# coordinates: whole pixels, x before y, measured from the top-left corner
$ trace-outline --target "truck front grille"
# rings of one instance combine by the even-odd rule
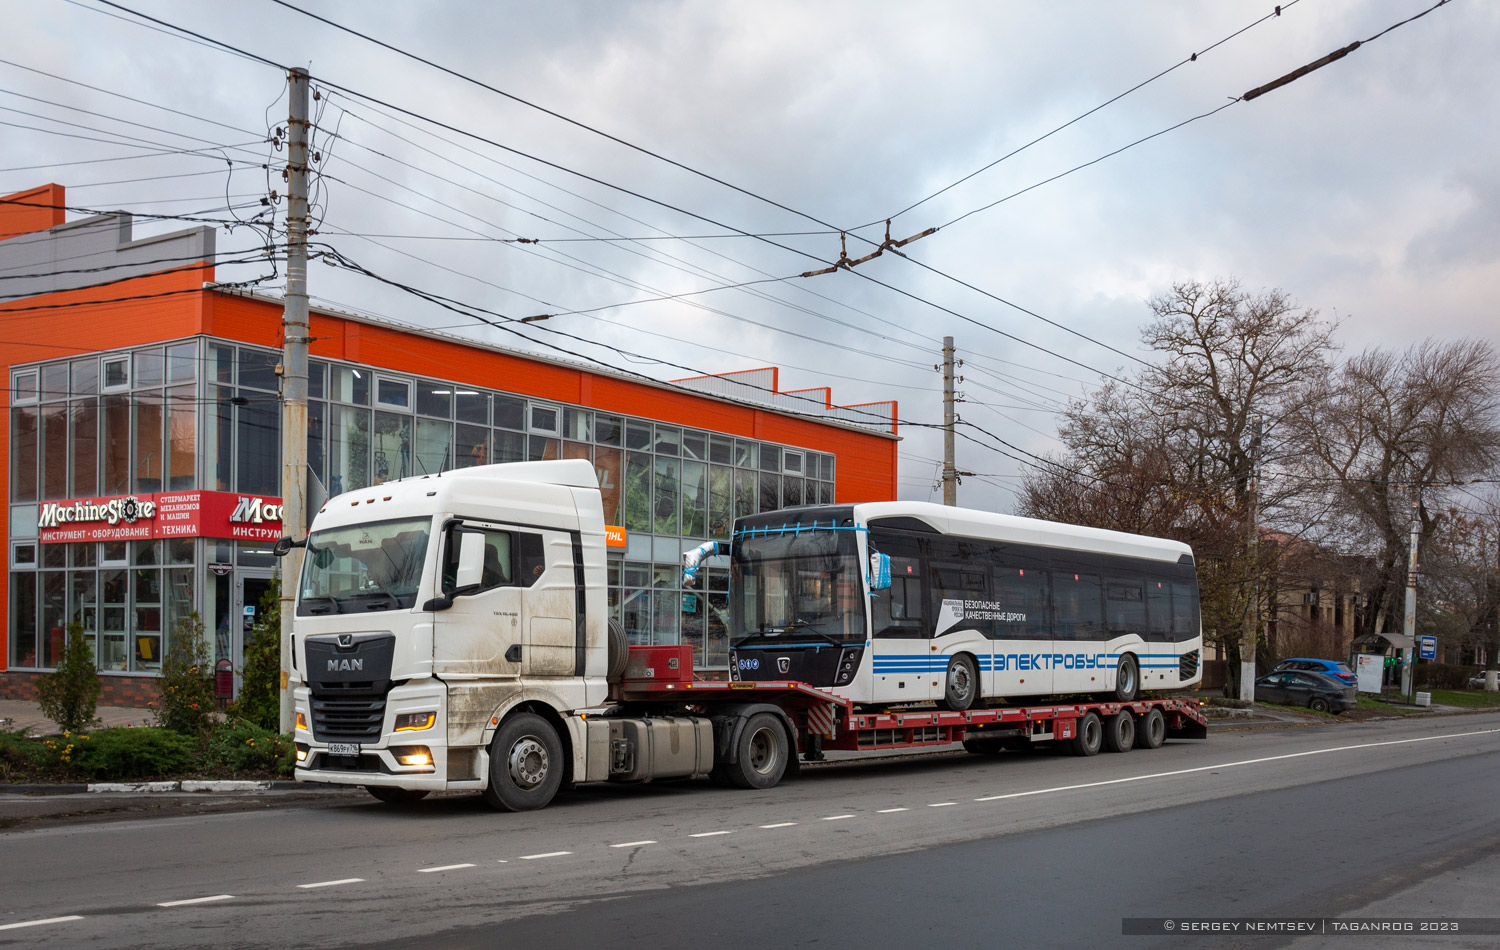
[[[312,700],[312,725],[315,738],[320,742],[378,740],[382,732],[386,702],[385,698],[333,698],[314,696]]]

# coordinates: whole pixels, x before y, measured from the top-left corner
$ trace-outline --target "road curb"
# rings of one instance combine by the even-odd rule
[[[53,796],[96,793],[151,795],[169,793],[211,794],[236,794],[278,792],[327,792],[346,790],[341,787],[282,780],[182,780],[177,781],[89,783],[85,784],[28,784],[0,785],[0,795]]]

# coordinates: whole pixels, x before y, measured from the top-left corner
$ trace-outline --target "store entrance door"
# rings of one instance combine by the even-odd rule
[[[245,649],[253,641],[253,631],[265,608],[263,600],[272,583],[272,571],[268,569],[260,570],[240,568],[237,573],[235,609],[231,618],[232,654],[234,670],[234,694],[238,697],[242,683],[242,673],[245,657]]]

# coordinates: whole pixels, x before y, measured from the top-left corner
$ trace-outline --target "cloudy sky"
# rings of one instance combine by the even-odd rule
[[[1500,284],[1499,5],[1457,0],[1258,100],[1232,103],[1240,94],[1424,10],[1435,0],[1299,0],[1268,19],[1272,3],[1069,4],[821,2],[372,3],[295,0],[299,6],[598,131],[582,128],[264,0],[222,4],[127,0],[123,6],[283,65],[308,67],[318,85],[321,239],[380,276],[510,317],[563,312],[544,324],[588,343],[526,327],[527,336],[660,379],[777,364],[783,389],[830,385],[841,404],[895,398],[906,421],[941,421],[940,338],[952,334],[965,364],[961,416],[1028,453],[1055,451],[1055,408],[1133,361],[1150,299],[1177,281],[1236,277],[1250,290],[1278,287],[1337,322],[1345,351],[1472,335],[1500,343],[1493,289]],[[0,54],[0,192],[60,181],[74,206],[248,218],[280,180],[254,166],[285,158],[263,141],[287,117],[284,74],[93,0],[0,0],[12,40]],[[314,263],[308,289],[321,302],[556,355],[365,277]],[[961,438],[962,503],[1009,512],[1022,464]],[[913,425],[901,446],[901,497],[934,500],[939,435]],[[837,259],[844,229],[850,258],[867,253],[893,215],[892,237],[940,231],[846,273],[795,277]],[[948,186],[1170,68],[1165,75],[954,187]],[[1022,194],[1015,193],[1228,103],[1228,107]],[[252,228],[220,234],[220,252],[258,245]],[[267,275],[266,266],[221,267],[221,280]]]

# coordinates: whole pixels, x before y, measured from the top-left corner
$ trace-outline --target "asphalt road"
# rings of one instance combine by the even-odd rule
[[[199,946],[716,947],[965,945],[1008,947],[1281,945],[1289,938],[1121,937],[1121,917],[1237,915],[1341,916],[1365,912],[1480,915],[1500,889],[1500,715],[1212,734],[1209,740],[1084,760],[1043,754],[957,755],[819,769],[765,793],[722,790],[700,783],[579,789],[540,813],[491,813],[474,797],[453,797],[402,809],[359,800],[240,813],[32,829],[1,835],[0,926],[54,921],[0,932],[0,946],[194,947]],[[1434,947],[1495,946],[1500,937],[1442,937]]]

